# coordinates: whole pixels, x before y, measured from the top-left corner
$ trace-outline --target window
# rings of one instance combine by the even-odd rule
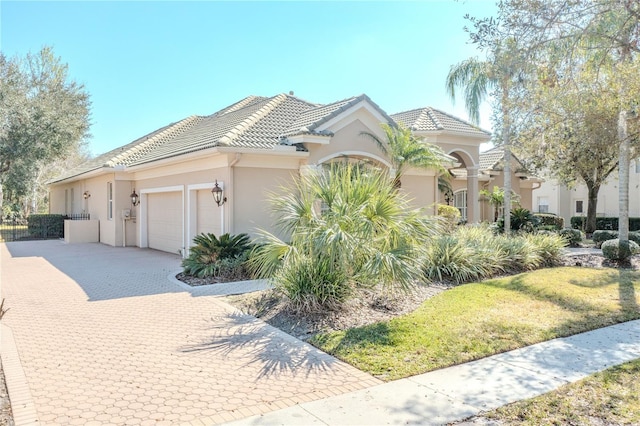
[[[69,210],[69,214],[73,214],[74,212],[74,188],[71,188],[70,191],[70,201]]]
[[[108,220],[112,220],[113,218],[113,183],[108,181],[107,186],[107,200],[108,204],[107,209],[107,216]]]
[[[68,209],[69,203],[69,190],[67,189],[66,188],[64,192],[65,196],[65,202],[64,207],[65,211],[65,215],[67,215],[70,213]]]
[[[576,200],[575,207],[575,211],[578,215],[579,212],[580,214],[584,213],[583,206],[583,200]]]
[[[636,174],[640,174],[640,158],[639,158],[635,160],[635,172]]]
[[[549,213],[549,201],[548,197],[538,197],[538,212],[541,213]]]
[[[460,210],[461,216],[461,221],[467,221],[467,190],[462,190],[454,193],[454,206]]]

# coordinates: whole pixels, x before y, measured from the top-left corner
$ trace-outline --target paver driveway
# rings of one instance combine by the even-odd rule
[[[36,414],[41,424],[214,424],[241,418],[378,384],[377,380],[251,317],[240,313],[221,301],[208,289],[188,291],[170,281],[168,275],[179,268],[179,256],[146,249],[109,247],[101,244],[67,245],[59,241],[1,243],[1,291],[10,310],[2,322],[11,329]],[[19,380],[20,372],[7,365],[7,380]],[[7,342],[2,343],[4,360]]]

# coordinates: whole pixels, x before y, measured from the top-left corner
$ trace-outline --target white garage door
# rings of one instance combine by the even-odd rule
[[[183,246],[182,240],[183,230],[183,215],[182,192],[168,192],[166,193],[150,193],[147,198],[148,240],[148,245],[150,248],[178,254]]]
[[[209,189],[202,190],[198,190],[196,195],[197,199],[197,216],[196,232],[198,235],[202,233],[212,233],[217,236],[220,236],[221,232],[221,220],[222,208],[217,206]]]

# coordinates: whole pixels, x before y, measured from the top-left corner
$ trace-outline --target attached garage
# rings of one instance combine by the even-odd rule
[[[159,250],[174,253],[180,253],[184,246],[183,241],[183,207],[182,192],[162,192],[158,193],[149,193],[147,197],[147,229],[148,247]]]
[[[210,189],[201,189],[196,191],[196,225],[195,227],[196,235],[203,233],[211,233],[217,236],[222,235],[222,213],[223,209],[217,206],[213,199]]]

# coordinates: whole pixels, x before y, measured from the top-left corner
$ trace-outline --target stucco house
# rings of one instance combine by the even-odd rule
[[[454,186],[459,202],[470,222],[477,222],[488,216],[481,211],[478,192],[488,182],[499,182],[499,169],[484,168],[479,146],[490,139],[490,134],[462,120],[435,109],[425,108],[389,115],[364,94],[325,105],[308,102],[290,94],[280,94],[272,97],[249,96],[209,116],[192,116],[168,125],[66,172],[50,182],[50,212],[64,214],[89,213],[96,227],[97,240],[109,245],[146,247],[185,254],[194,236],[202,232],[223,233],[255,232],[257,228],[272,230],[272,221],[266,200],[268,192],[275,191],[294,176],[344,156],[367,159],[386,167],[391,165],[373,142],[361,136],[363,130],[384,137],[379,123],[402,122],[420,136],[426,137],[456,159]],[[436,172],[429,170],[409,170],[402,180],[402,190],[409,193],[415,206],[427,207],[435,211],[435,202],[442,202],[442,195],[438,193]],[[220,206],[213,200],[212,189],[216,186],[224,191]],[[529,191],[527,185],[522,185],[519,191]]]
[[[571,188],[560,183],[555,179],[548,179],[533,194],[534,211],[553,213],[565,218],[565,226],[569,226],[571,216],[586,216],[588,205],[588,191],[586,185],[578,184]],[[609,177],[599,190],[596,211],[596,215],[600,217],[619,217],[619,196],[618,173],[616,169]],[[640,217],[640,159],[636,159],[631,162],[629,176],[629,217]]]

